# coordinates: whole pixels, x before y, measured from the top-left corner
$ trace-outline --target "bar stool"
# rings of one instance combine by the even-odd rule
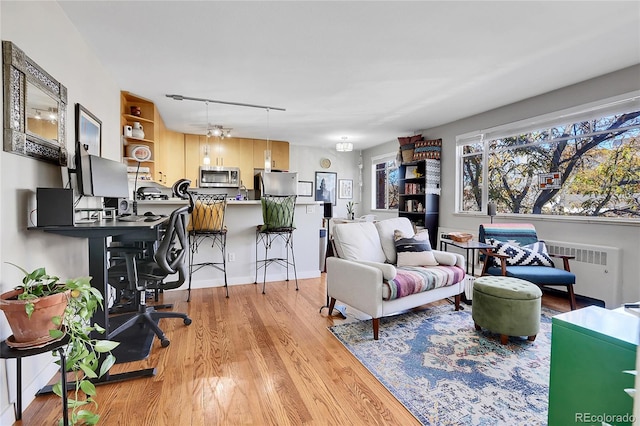
[[[224,219],[226,208],[226,194],[198,194],[194,196],[195,199],[188,228],[190,252],[189,257],[189,282],[188,286],[190,299],[191,282],[193,273],[201,269],[206,266],[210,266],[224,273],[224,284],[226,291],[226,297],[229,297],[226,267],[226,242],[227,230],[224,224]],[[222,255],[222,261],[218,262],[212,261],[206,262],[194,263],[194,258],[200,246],[205,243],[211,243],[211,247],[219,249]]]
[[[294,275],[296,283],[296,292],[298,289],[298,285],[293,242],[293,231],[296,229],[293,222],[295,209],[296,195],[279,196],[271,195],[265,195],[261,198],[263,218],[264,223],[257,226],[256,233],[256,269],[255,284],[257,284],[258,268],[264,268],[263,281],[263,289],[262,293],[265,294],[265,287],[267,267],[274,262],[286,268],[286,281],[289,281],[289,266],[293,266]],[[273,257],[269,258],[269,251],[272,247],[273,242],[279,239],[283,240],[285,247],[285,257]],[[265,254],[263,259],[258,259],[258,246],[263,243],[265,250]],[[291,262],[289,259],[289,249],[291,252]]]

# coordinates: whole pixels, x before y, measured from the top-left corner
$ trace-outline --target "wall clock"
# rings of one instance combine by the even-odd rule
[[[331,165],[331,161],[327,158],[323,158],[320,160],[320,164],[322,168],[326,169],[330,167]]]

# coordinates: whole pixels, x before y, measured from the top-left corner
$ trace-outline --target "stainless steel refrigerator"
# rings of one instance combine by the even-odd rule
[[[260,172],[256,177],[254,187],[258,190],[257,197],[258,198],[263,195],[275,195],[279,196],[286,195],[297,195],[298,177],[298,172]]]

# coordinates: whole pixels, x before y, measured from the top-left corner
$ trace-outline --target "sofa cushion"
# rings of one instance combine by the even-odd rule
[[[342,259],[358,261],[367,261],[384,263],[386,258],[380,243],[375,225],[371,222],[353,222],[333,225],[332,234],[336,254]]]
[[[383,289],[383,300],[390,300],[438,288],[452,285],[458,283],[464,279],[465,275],[465,271],[461,268],[457,266],[431,266],[429,267],[405,267],[397,268],[397,273],[395,278],[384,282]]]
[[[414,235],[414,229],[412,223],[406,217],[397,217],[376,222],[375,225],[379,239],[380,244],[384,253],[387,263],[396,264],[397,260],[394,234],[396,229],[407,235]]]
[[[406,235],[399,230],[395,230],[394,235],[395,245],[397,256],[397,267],[408,266],[437,266],[438,264],[434,256],[429,240],[429,235],[427,230],[423,230],[412,236],[412,234]]]

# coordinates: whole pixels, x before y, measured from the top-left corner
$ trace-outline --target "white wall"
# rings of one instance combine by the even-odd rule
[[[102,155],[114,159],[120,159],[119,88],[68,20],[56,2],[42,1],[38,2],[0,2],[0,33],[2,40],[12,41],[32,59],[68,89],[66,145],[71,156],[74,152],[75,128],[75,103],[80,103],[102,121]],[[58,166],[2,151],[0,155],[1,167],[0,221],[2,228],[0,239],[0,292],[7,291],[21,280],[20,272],[3,262],[12,262],[31,270],[44,265],[49,272],[64,278],[88,274],[88,264],[86,240],[50,235],[37,231],[28,231],[27,214],[36,187],[62,187],[61,170]],[[49,355],[23,359],[23,409],[29,404],[37,390],[44,385],[56,371]],[[13,409],[8,400],[15,401],[15,361],[0,362],[0,424],[11,424],[13,420]],[[6,339],[11,333],[4,316],[0,315],[0,339]]]
[[[454,214],[455,190],[455,139],[457,135],[504,124],[627,93],[640,88],[640,65],[629,68],[494,110],[421,132],[426,139],[443,139],[441,177],[442,193],[440,199],[440,211],[439,222],[440,226],[454,229],[476,230],[480,224],[488,220],[485,214]],[[615,224],[593,221],[589,222],[558,218],[528,216],[522,219],[508,219],[512,220],[523,220],[534,223],[539,235],[547,239],[587,244],[619,247],[623,252],[622,267],[622,291],[620,303],[640,300],[640,226],[636,224]],[[369,170],[372,157],[397,150],[399,143],[395,140],[365,151],[364,158],[365,170]],[[366,191],[370,191],[370,175],[365,178]],[[578,280],[575,290],[580,295],[580,284]],[[606,306],[613,309],[617,306]],[[604,287],[609,283],[603,282]]]
[[[357,217],[367,213],[362,206],[360,194],[358,162],[359,161],[360,151],[344,152],[338,152],[333,149],[328,149],[304,146],[298,146],[290,145],[290,171],[298,172],[298,180],[309,181],[314,182],[314,192],[316,188],[315,181],[315,171],[337,173],[337,179],[353,179],[353,199],[336,199],[336,204],[333,208],[333,217],[342,217],[346,218],[347,214],[346,205],[349,200],[357,203],[355,211],[356,218]],[[331,166],[324,170],[320,165],[321,158],[328,158],[331,162]]]

